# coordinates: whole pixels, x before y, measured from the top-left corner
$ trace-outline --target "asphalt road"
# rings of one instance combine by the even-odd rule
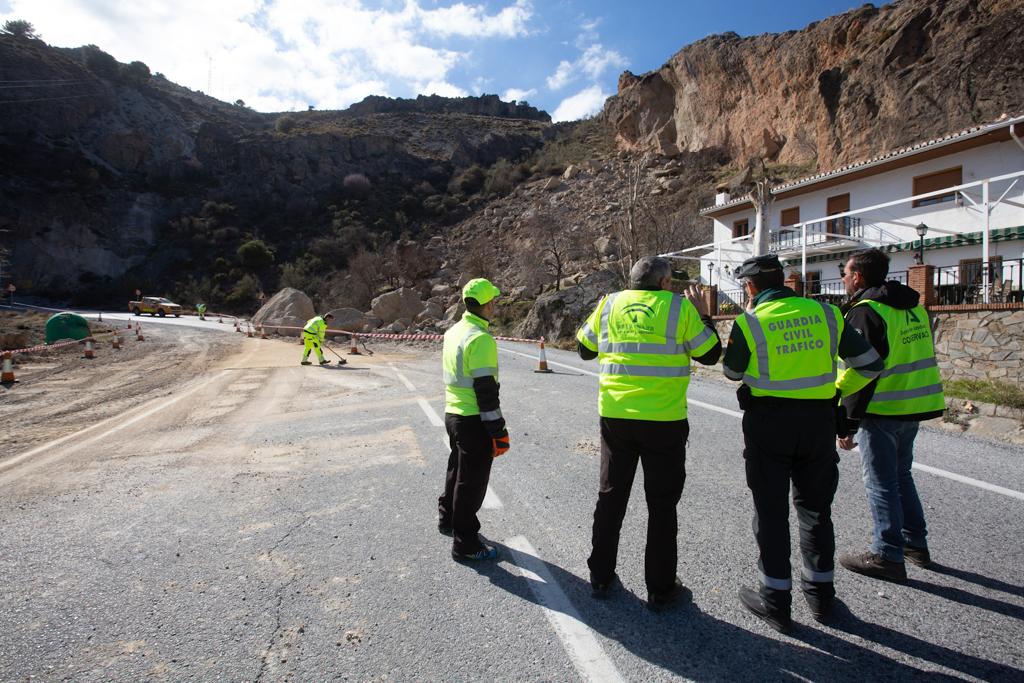
[[[482,531],[502,549],[498,562],[472,568],[450,560],[448,539],[436,533],[436,504],[447,459],[437,347],[374,346],[375,356],[352,357],[345,368],[300,367],[298,344],[239,339],[239,352],[161,397],[127,410],[118,419],[5,467],[0,459],[0,680],[11,681],[632,680],[1023,680],[1024,552],[1024,460],[1019,449],[930,429],[919,436],[917,462],[1003,490],[920,471],[916,475],[930,525],[935,571],[910,567],[906,585],[884,584],[837,569],[837,589],[849,610],[833,628],[814,623],[798,596],[793,615],[800,624],[793,637],[781,636],[746,614],[735,599],[737,587],[756,583],[756,551],[750,527],[752,508],[743,475],[739,426],[731,386],[703,379],[692,383],[687,484],[679,508],[680,576],[693,593],[692,603],[660,615],[645,610],[642,565],[646,513],[639,474],[621,538],[619,573],[626,588],[602,603],[589,597],[586,568],[598,462],[595,364],[549,349],[554,374],[535,374],[534,348],[511,344],[501,355],[502,401],[513,449],[494,464]],[[840,552],[867,548],[870,520],[855,454],[844,454],[834,515]]]

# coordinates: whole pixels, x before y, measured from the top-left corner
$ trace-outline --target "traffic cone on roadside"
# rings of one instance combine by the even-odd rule
[[[92,338],[87,338],[84,343],[85,343],[85,348],[83,358],[88,359],[94,359],[95,357],[93,342]]]
[[[13,355],[10,351],[3,354],[2,372],[0,375],[0,383],[5,384],[11,384],[17,382],[13,369]]]
[[[265,329],[262,325],[259,325],[258,328],[260,339],[268,339]]]
[[[538,373],[552,373],[553,371],[548,368],[547,363],[544,341],[542,337],[539,344],[539,357],[538,368],[533,372]]]
[[[115,331],[112,341],[112,348],[115,350],[121,350],[121,341],[118,333]]]
[[[223,319],[221,315],[219,313],[217,322],[222,324],[223,323]]]
[[[247,324],[247,328],[246,333],[248,338],[252,338],[253,337],[253,333],[251,325]]]
[[[350,347],[348,355],[362,355],[357,346],[357,339],[355,335],[350,335]]]
[[[235,332],[239,332],[241,331],[239,325],[237,318],[236,317],[234,324],[234,326]]]
[[[136,331],[136,335],[137,341],[141,342],[144,341],[144,336],[141,330],[141,326],[137,324]]]
[[[101,311],[98,315],[98,322],[103,322],[102,313]]]

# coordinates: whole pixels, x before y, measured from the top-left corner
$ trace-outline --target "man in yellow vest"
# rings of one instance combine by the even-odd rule
[[[878,379],[843,401],[849,417],[847,433],[837,440],[840,447],[849,451],[859,443],[864,482],[874,522],[873,539],[868,553],[840,555],[840,563],[852,572],[900,582],[907,578],[905,560],[925,568],[931,564],[924,511],[912,476],[913,448],[920,421],[942,416],[945,406],[941,378],[937,364],[928,313],[919,303],[919,293],[896,281],[886,282],[890,257],[876,248],[855,253],[845,264],[843,280],[850,299],[846,307],[846,323],[860,332],[884,360],[884,370]]]
[[[499,401],[498,362],[496,341],[487,331],[500,290],[486,279],[476,278],[465,284],[462,293],[466,310],[461,319],[445,333],[442,352],[443,380],[445,387],[445,422],[450,444],[450,452],[443,494],[438,499],[438,528],[441,534],[453,536],[451,555],[457,561],[493,560],[498,554],[495,548],[483,542],[479,534],[480,524],[477,514],[485,497],[493,459],[509,451],[510,443]]]
[[[657,256],[639,259],[630,272],[630,288],[604,297],[577,333],[579,355],[585,360],[599,358],[599,405],[601,444],[600,489],[594,515],[591,553],[588,562],[593,597],[604,598],[615,587],[617,555],[621,526],[627,507],[638,461],[642,464],[649,517],[645,558],[645,581],[648,591],[648,607],[658,611],[676,602],[686,591],[677,575],[677,506],[684,488],[686,444],[689,431],[686,396],[692,359],[707,365],[717,364],[722,348],[705,303],[695,286],[682,297],[670,291],[672,275],[670,262]]]
[[[738,597],[746,609],[784,634],[792,629],[789,512],[790,488],[797,514],[803,563],[801,574],[802,591],[813,616],[820,621],[828,619],[834,604],[834,566],[835,542],[830,510],[838,481],[836,445],[838,356],[844,359],[849,370],[838,386],[843,396],[861,389],[882,371],[882,359],[857,331],[845,325],[837,307],[798,296],[784,284],[784,272],[776,255],[748,258],[733,272],[743,281],[749,304],[734,323],[723,362],[725,377],[743,382],[737,394],[742,409],[746,479],[754,502],[753,529],[759,550],[760,590],[741,587]]]
[[[321,347],[325,339],[329,321],[333,320],[333,314],[327,313],[322,316],[317,316],[309,320],[306,324],[303,329],[304,353],[302,358],[301,365],[308,365],[312,364],[308,360],[311,350],[315,350],[319,360],[320,365],[328,365],[330,361],[324,359]]]

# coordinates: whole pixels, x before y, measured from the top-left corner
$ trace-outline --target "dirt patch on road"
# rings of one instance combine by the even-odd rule
[[[15,362],[16,384],[0,387],[0,424],[4,425],[0,438],[0,461],[37,445],[84,428],[167,393],[173,388],[205,372],[211,364],[231,355],[239,349],[239,338],[234,335],[173,326],[149,325],[145,332],[145,341],[137,342],[134,333],[123,334],[121,350],[113,350],[109,337],[97,345],[95,360],[84,359],[81,347],[76,345],[29,356],[17,355]]]

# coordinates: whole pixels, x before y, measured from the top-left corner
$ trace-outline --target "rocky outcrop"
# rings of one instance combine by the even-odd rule
[[[477,97],[450,98],[433,95],[428,96],[420,95],[414,99],[392,98],[377,96],[368,96],[364,100],[349,107],[342,113],[352,116],[365,116],[370,114],[404,112],[433,113],[454,113],[495,117],[524,119],[551,122],[550,115],[523,102],[502,102],[497,95],[484,95]]]
[[[292,288],[284,288],[278,292],[266,302],[252,318],[253,324],[263,326],[269,332],[276,332],[285,336],[297,336],[301,333],[301,329],[316,313],[313,303],[305,293]],[[300,329],[283,329],[284,327]]]
[[[609,270],[601,270],[584,277],[579,284],[567,289],[543,295],[537,300],[525,319],[518,328],[517,334],[530,338],[544,337],[549,340],[572,338],[579,327],[596,305],[602,296],[620,288],[620,276]]]
[[[424,309],[424,303],[415,289],[406,287],[383,294],[372,300],[371,307],[371,312],[386,323],[391,323],[404,319],[407,327],[409,321],[417,317]]]
[[[664,153],[719,148],[738,161],[761,157],[792,165],[816,160],[820,168],[830,168],[939,134],[956,131],[1024,108],[1024,34],[1016,28],[1024,24],[1024,4],[1003,0],[906,0],[877,8],[870,4],[811,24],[803,30],[742,38],[732,33],[711,36],[683,48],[661,68],[638,77],[628,73],[620,77],[618,94],[607,101],[604,112],[623,148]]]

